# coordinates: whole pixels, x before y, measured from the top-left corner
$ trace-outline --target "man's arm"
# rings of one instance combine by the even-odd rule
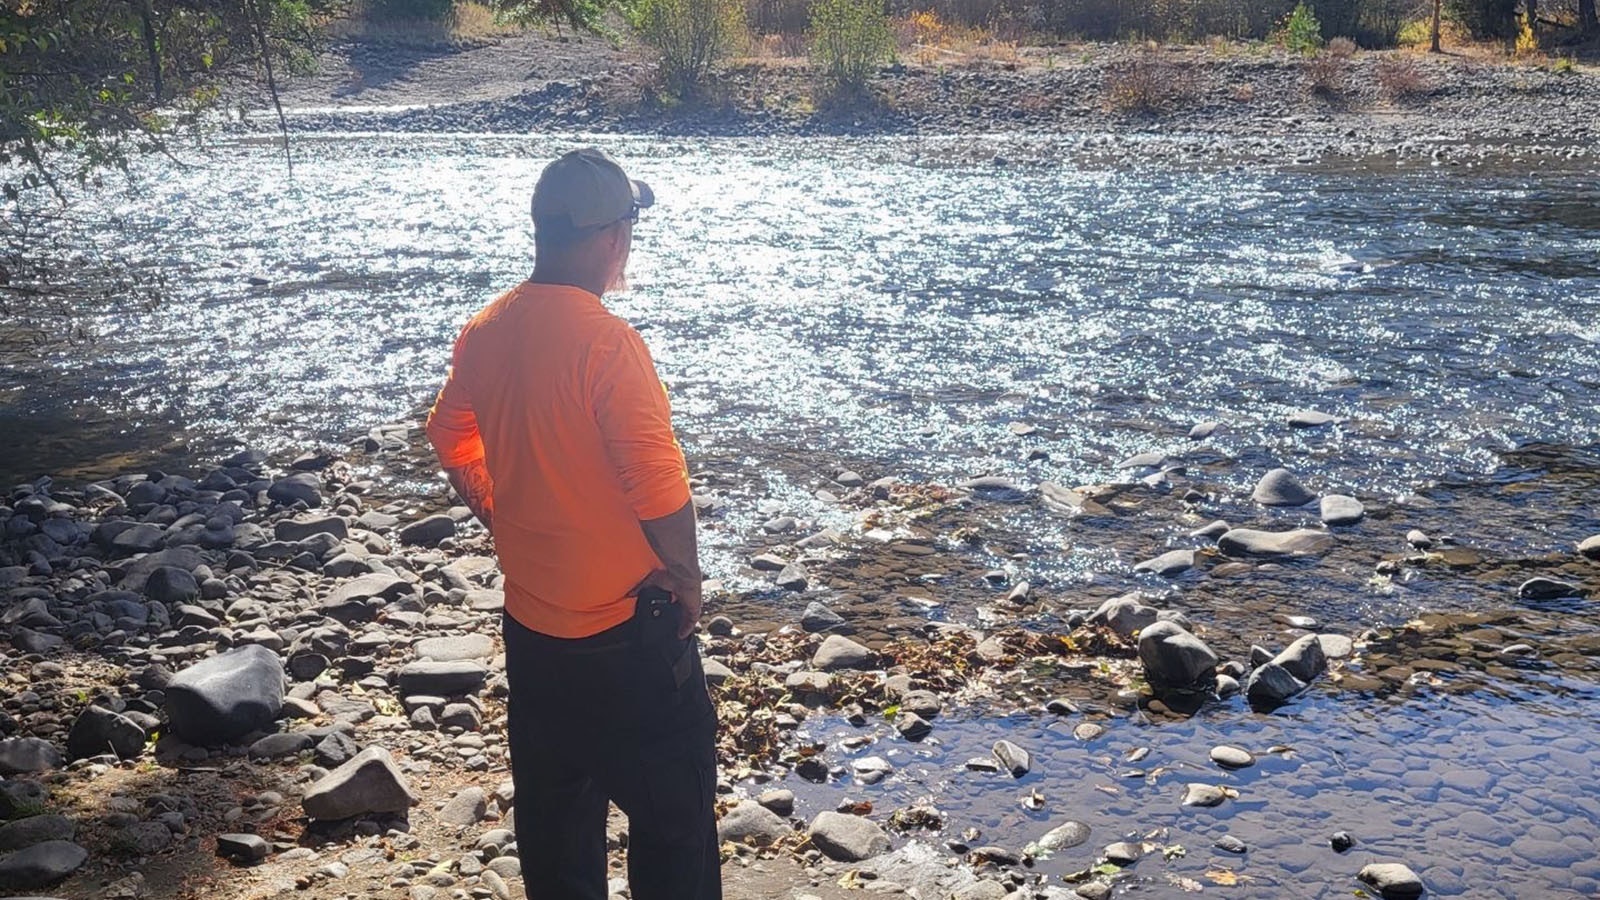
[[[685,638],[691,633],[702,612],[702,575],[698,560],[695,508],[691,500],[675,512],[663,517],[640,522],[646,538],[665,567],[646,579],[645,584],[662,588],[672,593],[680,608],[679,638]]]
[[[482,458],[458,467],[445,468],[445,472],[453,488],[484,526],[492,532],[493,528],[493,481]]]

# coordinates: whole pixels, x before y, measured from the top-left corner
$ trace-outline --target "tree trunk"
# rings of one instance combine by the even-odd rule
[[[1600,19],[1597,15],[1596,0],[1578,0],[1578,13],[1580,25],[1585,36],[1600,33]]]
[[[164,93],[162,68],[153,18],[153,12],[150,0],[144,0],[140,4],[140,11],[144,41],[153,77],[153,100],[158,104],[162,101]]]
[[[1538,27],[1538,0],[1525,0],[1526,18],[1526,22],[1528,30],[1536,35]]]
[[[1442,0],[1433,0],[1433,4],[1431,24],[1431,34],[1430,53],[1442,53],[1441,38]]]

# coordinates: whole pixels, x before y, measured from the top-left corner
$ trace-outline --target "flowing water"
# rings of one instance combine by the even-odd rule
[[[1503,456],[1533,442],[1578,448],[1600,444],[1600,176],[1590,167],[1371,165],[1318,166],[1117,164],[1066,152],[1017,154],[1001,140],[621,140],[609,146],[662,200],[637,227],[631,291],[612,302],[652,344],[692,460],[742,461],[760,474],[727,514],[726,533],[738,533],[777,509],[828,520],[815,460],[921,481],[1001,474],[1026,484],[1103,482],[1133,452],[1182,450],[1193,422],[1222,420],[1211,478],[1243,495],[1266,467],[1289,464],[1317,491],[1353,493],[1379,509],[1404,507],[1470,545],[1512,558],[1555,552],[1598,530],[1592,457],[1574,450],[1589,477],[1551,489],[1511,490],[1549,473]],[[346,441],[375,424],[413,415],[441,382],[452,337],[469,314],[531,269],[527,201],[540,165],[570,139],[329,135],[299,140],[292,180],[266,143],[225,144],[196,168],[142,170],[136,190],[102,193],[93,219],[55,251],[65,259],[115,259],[164,284],[159,304],[94,311],[91,340],[9,359],[7,423],[51,450],[44,462],[13,454],[12,469],[105,465],[109,448],[155,460],[177,440],[205,450],[240,442],[279,450]],[[989,842],[1020,846],[1069,814],[1095,827],[1089,844],[1042,865],[1053,875],[1092,862],[1092,850],[1134,831],[1167,827],[1187,857],[1140,862],[1132,883],[1158,895],[1221,864],[1248,877],[1239,886],[1206,888],[1241,896],[1346,896],[1361,861],[1386,856],[1410,861],[1439,896],[1580,896],[1600,891],[1595,757],[1600,741],[1592,678],[1544,671],[1468,695],[1423,691],[1388,698],[1323,694],[1265,717],[1228,704],[1176,724],[1117,713],[1107,736],[1085,746],[1052,719],[995,720],[964,710],[923,745],[877,745],[900,769],[883,784],[858,789],[884,808],[932,793],[957,829],[977,824]],[[1293,568],[1269,577],[1273,590],[1347,632],[1431,609],[1493,609],[1505,586],[1434,581],[1374,590],[1364,569]],[[1060,554],[1061,531],[1018,512],[1039,575],[1063,586],[1127,579],[1127,552]],[[1037,773],[1023,783],[961,771],[1002,730],[1034,749]],[[1216,811],[1179,810],[1178,783],[1230,782],[1242,796]],[[1206,763],[1204,749],[1222,739],[1254,748],[1263,764],[1230,776]],[[734,539],[713,540],[715,574],[748,579]],[[1299,431],[1284,424],[1301,407],[1340,416],[1339,428]],[[1121,753],[1137,745],[1155,748],[1141,769],[1172,769],[1130,776]],[[1326,849],[1327,834],[1344,828],[1361,841],[1347,857]],[[1224,831],[1251,844],[1243,859],[1210,849]],[[1015,801],[1032,786],[1047,796],[1046,811],[1030,813]],[[822,741],[854,732],[826,719],[807,727]],[[802,785],[802,801],[831,807],[838,795]],[[1572,617],[1552,615],[1539,626],[1554,635]],[[1292,757],[1265,754],[1272,743],[1297,747]],[[1404,533],[1398,514],[1373,525]]]

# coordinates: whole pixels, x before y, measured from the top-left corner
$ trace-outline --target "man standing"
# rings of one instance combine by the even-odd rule
[[[672,431],[669,403],[647,347],[634,329],[604,308],[600,297],[622,284],[638,213],[654,204],[653,192],[598,149],[568,152],[543,170],[532,199],[536,257],[533,275],[471,318],[455,344],[451,372],[428,419],[427,433],[453,486],[493,534],[506,585],[504,629],[510,697],[508,736],[515,793],[515,831],[529,900],[606,900],[607,890],[605,823],[611,800],[629,817],[629,879],[634,900],[718,900],[722,893],[713,807],[716,721],[692,631],[702,608],[695,519],[683,456]]]

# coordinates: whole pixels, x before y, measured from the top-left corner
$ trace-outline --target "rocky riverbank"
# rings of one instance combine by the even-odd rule
[[[996,792],[1015,792],[1057,741],[1088,746],[1120,737],[1131,720],[1178,721],[1204,704],[1272,709],[1307,697],[1491,689],[1529,664],[1586,674],[1600,651],[1589,627],[1548,627],[1518,612],[1433,614],[1399,628],[1327,629],[1288,606],[1271,618],[1229,611],[1230,584],[1271,591],[1272,580],[1361,562],[1354,579],[1426,577],[1505,584],[1512,600],[1549,609],[1600,588],[1600,537],[1539,561],[1493,559],[1466,540],[1399,530],[1403,517],[1430,527],[1427,514],[1311,490],[1285,469],[1267,472],[1251,497],[1226,496],[1209,475],[1234,463],[1206,450],[1204,424],[1188,451],[1132,457],[1106,485],[1027,485],[991,476],[942,487],[831,469],[817,495],[855,524],[816,529],[801,516],[777,514],[741,535],[751,586],[713,589],[700,638],[721,720],[719,806],[730,897],[826,897],[851,889],[932,898],[1108,897],[1117,884],[1177,864],[1187,852],[1166,829],[1145,830],[1146,809],[1102,834],[1032,785],[1020,801],[1051,824],[1034,834],[954,820],[936,793],[886,809],[869,793],[930,748],[976,723],[988,748],[940,777],[990,779]],[[504,732],[504,662],[497,629],[503,598],[489,540],[464,509],[391,492],[398,475],[428,466],[406,426],[377,429],[350,459],[319,453],[284,462],[246,451],[193,476],[146,471],[79,487],[42,482],[13,488],[0,511],[5,685],[0,700],[0,888],[88,898],[247,896],[513,897],[520,893]],[[1136,539],[1142,552],[1119,588],[1028,582],[985,560],[1009,540],[994,519],[1027,508],[1096,529],[1107,545]],[[1151,747],[1129,747],[1119,758],[1141,780],[1170,782],[1178,809],[1208,810],[1241,801],[1236,774],[1295,749],[1258,745],[1242,739],[1188,748],[1195,764],[1151,758]],[[1423,882],[1450,883],[1429,860],[1372,858],[1343,867],[1383,896],[1415,896]],[[698,469],[695,495],[709,532],[725,532],[730,474],[713,464]],[[1273,853],[1221,833],[1213,851],[1222,858]],[[1223,861],[1199,874],[1218,886],[1252,878]],[[1019,733],[1016,717],[1050,723],[1051,744]],[[1151,548],[1151,521],[1178,528],[1170,549]],[[1046,861],[1080,847],[1100,849],[1067,870]],[[620,875],[627,825],[612,823],[613,864]],[[1338,423],[1306,414],[1292,426],[1329,429]],[[1173,871],[1166,878],[1186,889],[1201,882]],[[1332,855],[1356,839],[1331,833]]]
[[[1055,155],[1062,135],[1080,135],[1086,156],[1114,156],[1126,137],[1172,138],[1169,156],[1201,162],[1257,156],[1282,162],[1390,156],[1461,162],[1503,155],[1585,159],[1595,153],[1600,76],[1592,66],[1554,67],[1549,61],[1513,63],[1484,56],[1366,53],[1314,70],[1304,58],[1263,47],[1162,47],[1079,44],[1011,49],[1005,54],[906,61],[876,75],[865,100],[830,102],[801,59],[736,62],[717,75],[705,98],[692,104],[655,100],[648,53],[595,40],[522,35],[472,47],[436,52],[358,43],[335,44],[323,55],[319,72],[286,85],[291,129],[297,132],[491,133],[604,132],[672,136],[869,135],[1050,135]],[[239,126],[248,132],[276,130],[276,117],[253,115]]]

